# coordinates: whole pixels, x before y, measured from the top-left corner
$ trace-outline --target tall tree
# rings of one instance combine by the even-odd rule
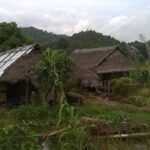
[[[69,43],[68,38],[64,37],[62,38],[57,42],[57,46],[55,46],[59,49],[67,49],[69,47]]]
[[[24,46],[22,45],[32,43],[32,40],[31,39],[26,37],[22,34],[20,29],[18,28],[16,23],[14,22],[8,23],[2,22],[4,23],[0,23],[0,51],[2,51],[6,50],[20,46]]]
[[[141,42],[145,43],[146,51],[147,49],[148,58],[150,58],[150,46],[149,41],[146,41],[146,39],[144,35],[143,34],[139,34],[139,39],[140,37]]]

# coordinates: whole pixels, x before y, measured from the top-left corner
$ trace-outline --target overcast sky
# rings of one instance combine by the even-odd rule
[[[23,27],[32,26],[52,32],[60,34],[66,34],[71,35],[82,30],[92,29],[107,35],[110,35],[122,41],[133,41],[139,39],[139,34],[144,34],[148,41],[150,38],[150,0],[0,0],[0,22],[8,22],[15,21],[18,25]]]

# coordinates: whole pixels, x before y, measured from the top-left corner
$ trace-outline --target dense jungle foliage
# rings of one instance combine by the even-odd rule
[[[32,43],[32,40],[24,35],[21,31],[17,26],[17,24],[13,22],[9,23],[7,23],[3,22],[5,23],[0,23],[0,51],[8,50],[12,48],[18,47],[19,46],[23,46],[23,45]]]
[[[46,46],[46,47],[64,49],[73,50],[77,48],[90,48],[104,46],[116,45],[120,43],[119,41],[109,36],[104,36],[103,34],[99,33],[96,32],[91,30],[83,31],[80,32],[72,35],[72,36],[61,35],[57,35],[52,33],[48,33],[47,31],[40,30],[33,27],[27,27],[25,28],[21,28],[22,33],[33,38],[35,41],[42,45]]]
[[[40,30],[34,27],[29,27],[21,28],[17,27],[17,24],[13,22],[9,23],[0,23],[0,49],[1,51],[6,50],[20,46],[27,44],[34,43],[32,42],[40,44],[43,48],[47,48],[48,47],[54,49],[60,49],[64,50],[68,52],[72,52],[74,49],[81,48],[91,48],[102,47],[106,46],[119,45],[122,51],[129,55],[130,56],[136,61],[140,62],[149,59],[150,53],[150,41],[146,40],[143,35],[139,35],[139,41],[137,41],[129,43],[121,42],[110,36],[103,35],[102,33],[99,33],[91,30],[83,31],[76,33],[71,36],[63,35],[58,35],[51,32],[52,33],[50,33],[46,31]]]
[[[121,42],[110,36],[103,35],[102,33],[99,33],[91,30],[83,31],[76,33],[71,36],[63,35],[57,35],[53,33],[50,33],[46,31],[40,30],[34,27],[26,27],[24,28],[20,28],[23,34],[30,37],[36,42],[43,46],[43,47],[47,47],[55,49],[64,49],[69,51],[70,52],[78,48],[93,48],[109,46],[115,45],[119,45],[122,51],[126,53],[131,56],[131,57],[137,61],[142,61],[149,58],[149,52],[146,50],[149,48],[150,42],[145,39],[143,35],[142,40],[139,34],[139,41],[137,41],[129,43]]]

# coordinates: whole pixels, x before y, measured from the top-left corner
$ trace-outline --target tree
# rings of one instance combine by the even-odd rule
[[[31,39],[26,37],[22,34],[20,29],[18,28],[16,23],[12,22],[11,23],[7,23],[3,22],[4,23],[0,23],[0,51],[2,51],[14,48],[19,46],[23,46],[24,44],[28,44],[32,43],[32,40]]]
[[[150,57],[150,46],[149,41],[146,41],[146,39],[144,35],[143,34],[139,34],[139,37],[142,43],[143,42],[144,43],[147,51],[148,57],[149,59]]]
[[[44,88],[46,91],[45,95],[44,95],[46,100],[47,100],[47,96],[52,92],[53,92],[54,98],[53,96],[55,103],[57,100],[57,93],[63,85],[63,88],[69,78],[71,77],[72,67],[74,63],[73,62],[72,58],[65,53],[57,50],[47,49],[44,52],[42,61],[39,64],[37,70],[38,77],[41,82],[44,83]]]
[[[67,49],[69,45],[68,39],[64,37],[62,38],[57,42],[57,46],[55,46],[59,49]]]

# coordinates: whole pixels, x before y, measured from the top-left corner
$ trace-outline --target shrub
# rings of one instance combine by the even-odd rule
[[[126,77],[122,77],[120,78],[114,79],[111,81],[112,95],[115,96],[126,96],[130,95],[130,93],[136,90],[136,86],[134,85],[136,85],[134,81],[130,78]]]
[[[0,150],[36,150],[34,149],[38,150],[39,148],[37,141],[37,137],[33,136],[34,133],[32,132],[28,129],[26,129],[16,125],[14,126],[8,125],[10,126],[5,127],[0,129]]]
[[[134,96],[130,97],[128,102],[131,104],[133,104],[133,105],[141,107],[146,105],[149,99],[139,96]]]
[[[32,99],[31,97],[32,101],[32,104],[36,106],[44,105],[43,104],[43,102],[39,94],[37,93],[32,93]]]
[[[83,149],[88,146],[85,145],[86,135],[85,127],[81,125],[77,115],[75,111],[74,107],[70,107],[66,105],[63,110],[62,112],[62,116],[60,117],[64,116],[63,117],[61,121],[61,126],[63,122],[63,118],[67,115],[65,127],[67,125],[68,127],[69,128],[61,133],[60,134],[57,142],[57,146],[56,143],[52,140],[54,139],[49,138],[48,145],[49,143],[49,149],[62,149],[71,150],[71,149],[75,150],[79,150]],[[66,111],[67,109],[67,113]]]
[[[57,107],[54,108],[46,106],[38,106],[28,105],[24,105],[26,106],[22,106],[17,109],[12,113],[14,113],[14,117],[19,121],[23,121],[23,120],[27,122],[31,121],[34,122],[41,122],[52,121],[56,119],[57,118],[58,118],[57,114],[59,113],[55,113],[58,111]]]
[[[11,114],[7,109],[1,108],[0,111],[0,128],[7,126],[9,124],[13,124],[14,122],[14,120],[12,116],[11,118]]]

